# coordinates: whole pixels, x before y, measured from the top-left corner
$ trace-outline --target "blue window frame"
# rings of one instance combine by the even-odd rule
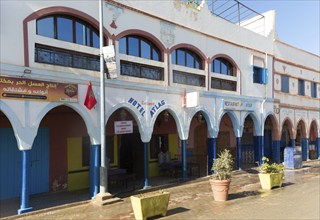
[[[302,96],[306,95],[305,94],[305,81],[300,79],[298,81],[298,94]]]
[[[317,98],[317,83],[313,82],[311,82],[311,97],[316,98]]]
[[[127,35],[129,36],[122,37],[119,41],[119,51],[120,53],[129,55],[143,58],[157,61],[161,61],[162,58],[161,53],[158,47],[156,47],[154,43],[147,39],[140,36],[132,35]]]
[[[100,47],[99,37],[98,30],[86,22],[74,17],[63,15],[54,15],[38,19],[36,25],[36,31],[37,35],[39,35],[56,39],[70,42],[82,45],[98,48]],[[104,41],[105,43],[105,38]]]
[[[197,54],[190,50],[184,48],[180,48],[173,51],[171,55],[172,63],[177,65],[184,66],[197,69],[203,69],[202,64],[202,60]]]
[[[256,83],[263,84],[267,84],[268,82],[268,69],[259,67],[253,66],[253,82]]]
[[[289,77],[284,75],[281,75],[281,92],[288,93],[289,93]]]

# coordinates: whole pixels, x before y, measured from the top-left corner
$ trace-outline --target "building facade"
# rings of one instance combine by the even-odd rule
[[[21,196],[21,205],[18,212],[23,213],[31,209],[28,203],[29,196],[33,194],[67,190],[88,189],[93,197],[99,192],[99,175],[100,153],[106,153],[100,158],[107,158],[107,170],[124,169],[128,173],[134,173],[143,187],[148,187],[150,178],[161,175],[163,164],[174,162],[183,179],[187,179],[195,170],[197,176],[209,175],[212,161],[222,149],[228,148],[235,159],[235,169],[244,169],[255,166],[264,155],[278,162],[284,162],[284,147],[291,147],[301,152],[303,160],[318,159],[320,155],[320,56],[290,46],[276,38],[274,10],[234,24],[210,12],[210,0],[192,4],[185,1],[114,1],[108,0],[103,2],[103,46],[111,46],[115,49],[116,76],[105,79],[105,110],[106,150],[100,150],[100,55],[99,32],[99,1],[62,2],[34,1],[1,1],[0,152],[1,162],[0,171],[0,200]],[[88,82],[92,82],[92,92],[98,102],[90,111],[84,104],[87,94]]]

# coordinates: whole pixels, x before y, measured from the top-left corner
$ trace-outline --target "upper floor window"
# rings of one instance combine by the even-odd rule
[[[178,65],[184,66],[197,69],[203,69],[202,64],[202,59],[195,53],[187,49],[181,48],[173,51],[171,55],[172,55],[172,63]]]
[[[289,93],[289,77],[284,75],[281,75],[281,92],[288,93]]]
[[[81,20],[74,17],[63,15],[54,15],[52,16],[46,17],[38,19],[36,25],[36,31],[38,35],[44,36],[56,39],[70,42],[87,46],[98,48],[100,47],[99,37],[98,30],[93,27],[87,23]]]
[[[214,60],[213,59],[211,67],[211,71],[217,73],[230,76],[234,76],[233,65],[227,60],[222,58],[218,58]]]
[[[268,70],[265,68],[254,66],[253,67],[253,82],[256,83],[263,84],[267,84],[268,80]]]
[[[161,53],[159,49],[150,41],[140,36],[130,35],[124,37],[120,39],[119,44],[119,51],[120,53],[139,57],[143,58],[157,61],[161,61]]]
[[[298,94],[304,96],[305,94],[305,84],[304,80],[299,79],[298,82]]]
[[[311,82],[311,97],[316,98],[317,96],[317,84],[315,82]]]

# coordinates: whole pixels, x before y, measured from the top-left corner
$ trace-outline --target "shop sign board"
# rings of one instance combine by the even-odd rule
[[[255,103],[251,102],[246,102],[239,100],[236,101],[232,100],[222,100],[222,106],[224,110],[230,110],[247,111],[254,111],[255,109]]]
[[[114,128],[115,134],[126,134],[133,133],[133,125],[132,121],[115,121],[114,124]]]
[[[54,82],[21,78],[17,78],[0,76],[0,95],[1,99],[9,99],[32,100],[36,101],[57,102],[67,102],[78,103],[78,84],[62,83]]]

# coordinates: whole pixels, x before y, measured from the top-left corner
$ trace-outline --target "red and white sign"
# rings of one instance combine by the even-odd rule
[[[133,125],[132,121],[115,121],[114,124],[114,128],[115,134],[124,134],[133,133]]]

